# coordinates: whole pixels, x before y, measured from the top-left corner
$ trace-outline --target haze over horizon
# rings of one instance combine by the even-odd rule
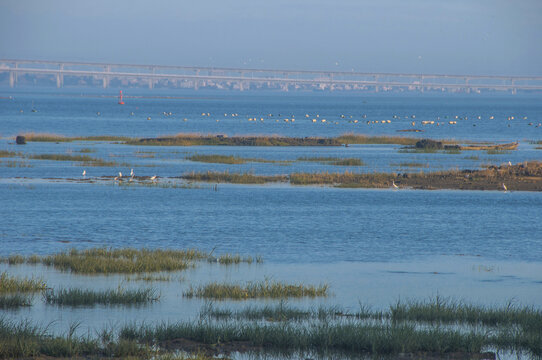
[[[0,4],[0,31],[6,35],[0,43],[0,58],[171,65],[350,71],[363,72],[422,73],[542,76],[542,1],[473,0],[442,1],[422,0],[392,0],[370,1],[343,0],[335,3],[320,0],[304,1],[279,0],[274,2],[241,0],[230,2],[207,0],[196,2],[165,0],[154,2],[121,0],[113,2],[102,0],[90,2],[22,0],[3,0]]]

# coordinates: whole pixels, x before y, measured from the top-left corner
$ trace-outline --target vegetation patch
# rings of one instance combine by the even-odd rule
[[[364,166],[365,164],[363,161],[357,158],[350,158],[328,157],[300,157],[296,160],[301,161],[312,162],[316,162],[328,165],[345,166]]]
[[[260,298],[290,298],[313,297],[324,297],[328,295],[328,285],[321,285],[317,286],[298,284],[289,284],[277,282],[266,281],[260,282],[250,282],[245,286],[236,284],[216,283],[211,283],[203,286],[195,287],[191,287],[183,296],[191,298],[193,297],[211,299],[231,299],[238,300]]]
[[[21,153],[17,152],[15,152],[4,150],[0,150],[0,158],[7,157],[16,157],[21,156]]]
[[[14,294],[0,294],[0,309],[4,310],[9,309],[16,309],[22,307],[28,307],[32,305],[32,301],[31,297],[25,294],[16,293]]]
[[[193,172],[183,175],[182,178],[191,181],[223,183],[246,184],[263,184],[269,182],[283,182],[288,180],[287,176],[280,175],[266,176],[260,175],[256,175],[249,173],[229,173],[228,171],[222,172],[216,172],[208,171],[204,173],[199,173]]]
[[[244,158],[236,156],[230,155],[219,155],[215,154],[209,155],[198,154],[194,154],[187,157],[186,159],[192,161],[210,163],[235,164],[243,164],[252,162],[263,163],[291,163],[287,161],[270,160],[259,158]]]
[[[24,136],[27,142],[62,142],[85,141],[112,141],[125,142],[130,140],[133,138],[118,136],[110,136],[106,135],[96,136],[88,136],[80,137],[82,136],[70,137],[56,134],[40,133],[25,133],[21,136]]]
[[[350,133],[346,133],[336,138],[337,141],[342,144],[386,144],[409,145],[415,145],[419,139],[411,137],[391,136],[370,136],[359,134]]]
[[[61,306],[91,306],[99,304],[104,305],[140,305],[158,301],[159,297],[156,290],[151,288],[132,290],[121,289],[120,287],[114,290],[109,290],[97,291],[85,289],[71,288],[67,289],[49,290],[44,293],[44,298],[46,303]]]
[[[98,158],[94,158],[87,155],[81,155],[59,154],[35,154],[28,157],[36,160],[42,160],[65,161],[81,162],[87,166],[115,166],[118,164],[114,162],[109,162]]]
[[[42,291],[46,289],[46,284],[43,280],[35,278],[23,278],[10,276],[7,272],[2,272],[0,275],[0,294],[20,292],[24,293],[33,292],[37,292]]]

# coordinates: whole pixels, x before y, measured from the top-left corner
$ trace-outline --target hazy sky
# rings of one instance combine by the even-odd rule
[[[87,1],[65,0],[0,0],[0,58],[43,59],[122,63],[330,70],[373,72],[392,72],[525,75],[542,75],[542,0],[234,0],[160,0],[148,1],[126,0],[97,0]]]

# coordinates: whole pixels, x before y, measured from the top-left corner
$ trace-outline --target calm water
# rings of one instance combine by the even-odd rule
[[[103,246],[120,247],[179,248],[195,247],[216,253],[235,252],[250,255],[262,254],[265,264],[226,268],[210,264],[176,276],[184,280],[155,284],[162,292],[162,302],[143,308],[100,308],[68,310],[44,305],[36,298],[34,307],[6,314],[15,318],[32,318],[46,323],[56,319],[60,328],[73,321],[82,321],[89,329],[136,318],[149,321],[193,318],[203,303],[181,297],[185,287],[213,281],[247,281],[268,278],[298,282],[330,284],[334,296],[324,300],[291,301],[298,305],[337,304],[354,310],[360,302],[383,308],[401,298],[426,298],[438,294],[489,305],[511,302],[542,307],[542,193],[481,191],[433,191],[342,189],[322,187],[295,187],[281,184],[260,186],[220,185],[217,192],[205,183],[191,188],[130,187],[72,182],[85,168],[89,177],[128,173],[132,167],[138,175],[178,176],[186,172],[211,170],[265,174],[286,174],[296,171],[424,171],[454,168],[479,168],[485,164],[542,160],[542,153],[529,140],[542,140],[542,102],[540,96],[519,97],[509,96],[424,96],[328,94],[267,94],[200,92],[161,93],[137,90],[139,98],[127,98],[125,107],[117,105],[113,90],[103,95],[99,90],[1,90],[0,95],[0,150],[18,151],[23,154],[58,153],[84,154],[118,163],[112,167],[85,167],[73,162],[33,160],[20,156],[0,160],[0,255],[50,253],[73,248]],[[493,155],[482,152],[415,154],[402,152],[399,145],[363,145],[346,148],[140,147],[100,142],[32,143],[18,147],[10,137],[28,131],[75,135],[155,136],[185,132],[237,134],[278,134],[292,136],[335,136],[346,132],[398,135],[396,130],[412,128],[411,121],[426,132],[412,136],[472,140],[521,141],[517,151]],[[141,286],[119,277],[89,277],[58,273],[50,269],[1,265],[1,270],[22,274],[43,274],[53,287],[63,285],[109,288],[119,285]],[[218,154],[291,161],[285,164],[253,163],[238,165],[208,164],[189,161],[185,158],[193,153]],[[364,160],[365,166],[347,168],[294,160],[312,156],[354,157]],[[421,120],[438,120],[447,124],[422,126]],[[392,123],[367,125],[366,121],[390,119]],[[174,99],[148,98],[157,95],[175,95]],[[249,122],[247,117],[263,117],[265,121]],[[317,115],[327,123],[310,121]],[[458,115],[457,126],[447,123]],[[296,122],[284,122],[294,114]],[[244,305],[228,301],[227,306]]]

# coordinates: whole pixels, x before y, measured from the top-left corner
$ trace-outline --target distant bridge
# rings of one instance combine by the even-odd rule
[[[32,60],[0,59],[0,82],[6,77],[10,87],[16,87],[22,76],[28,82],[27,76],[42,81],[56,82],[56,87],[63,87],[66,80],[75,85],[100,85],[104,88],[114,85],[119,86],[178,87],[193,88],[208,87],[226,89],[246,90],[256,88],[279,88],[286,91],[297,89],[330,90],[368,90],[379,91],[402,90],[425,90],[477,92],[484,90],[497,90],[515,93],[519,90],[542,90],[542,76],[496,76],[394,73],[373,73],[334,71],[281,70],[215,67],[177,66],[71,62]]]

